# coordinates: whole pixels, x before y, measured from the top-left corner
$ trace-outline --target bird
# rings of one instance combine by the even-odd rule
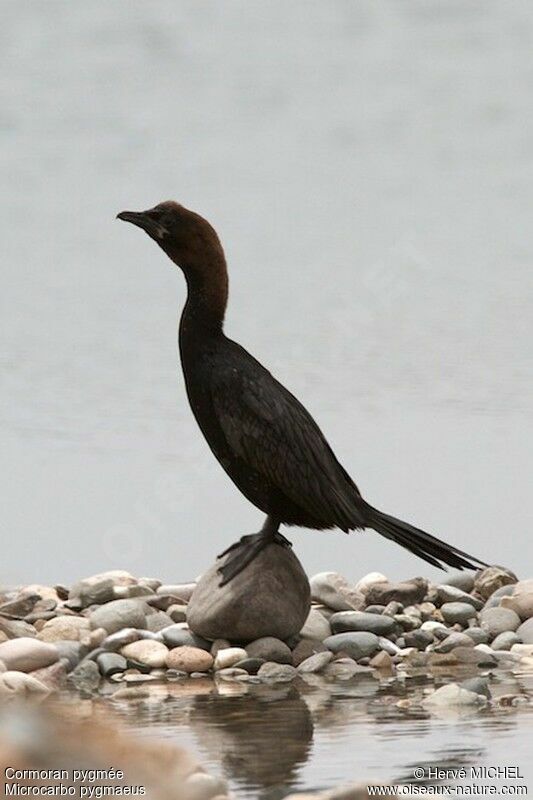
[[[116,217],[142,229],[182,271],[187,285],[187,297],[179,324],[179,349],[186,391],[192,412],[212,452],[224,470],[245,497],[267,516],[259,532],[243,536],[219,555],[220,586],[230,583],[271,542],[288,549],[293,545],[279,530],[281,525],[320,530],[337,528],[347,533],[370,528],[434,566],[444,569],[449,566],[462,570],[487,566],[484,562],[412,525],[375,508],[364,499],[355,483],[336,457],[320,428],[306,408],[253,356],[224,333],[224,319],[228,301],[228,273],[224,251],[216,231],[206,219],[171,199],[142,212],[122,211]]]

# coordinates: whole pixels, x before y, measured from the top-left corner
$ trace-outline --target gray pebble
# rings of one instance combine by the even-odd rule
[[[131,628],[144,629],[146,626],[146,608],[144,602],[137,600],[122,599],[112,601],[97,608],[90,616],[90,624],[92,629],[100,628],[104,628],[109,634],[114,633],[124,628]]]
[[[298,675],[296,668],[288,664],[281,664],[273,662],[265,662],[260,668],[257,674],[261,681],[269,683],[286,683],[291,681]]]
[[[266,663],[264,659],[260,658],[246,658],[236,663],[234,667],[244,670],[251,675],[256,675],[262,665]]]
[[[54,644],[59,653],[60,657],[65,660],[67,669],[68,672],[72,671],[79,663],[85,654],[86,648],[78,641],[57,641]]]
[[[100,681],[100,672],[96,663],[91,660],[83,660],[70,674],[68,680],[79,692],[90,693],[98,688]]]
[[[97,663],[101,674],[105,677],[109,677],[114,674],[127,671],[127,661],[121,654],[110,652],[106,652],[100,654],[97,658]]]
[[[365,631],[373,633],[379,636],[386,636],[395,635],[400,632],[399,626],[393,618],[388,616],[358,611],[345,611],[336,613],[331,617],[330,622],[331,627],[334,634],[350,631]]]
[[[301,663],[297,668],[299,673],[308,674],[321,672],[333,658],[332,652],[327,651],[314,654]]]
[[[515,588],[515,584],[511,584],[502,586],[493,592],[490,596],[486,602],[484,607],[485,609],[493,607],[499,606],[501,598],[505,596],[510,596],[514,594]]]
[[[521,638],[521,641],[525,644],[533,644],[533,618],[531,618],[522,623],[516,631],[517,635]]]
[[[474,576],[471,572],[465,571],[451,573],[447,577],[446,584],[460,589],[468,593],[472,592],[474,585]]]
[[[483,610],[480,614],[480,623],[482,628],[487,631],[491,639],[506,631],[514,631],[520,626],[520,618],[516,612],[509,608],[495,607],[491,607]]]
[[[484,677],[474,677],[462,681],[459,685],[463,688],[480,695],[482,695],[490,699],[491,693],[488,684],[488,679]]]
[[[453,631],[442,641],[435,648],[435,652],[440,653],[449,653],[457,647],[474,647],[475,641],[466,633]]]
[[[474,597],[458,588],[447,584],[441,584],[436,587],[438,600],[439,600],[441,604],[453,602],[465,602],[470,604],[477,610],[483,609],[484,601]]]
[[[212,643],[186,629],[181,628],[177,625],[173,625],[162,630],[158,633],[162,636],[163,641],[168,647],[173,648],[183,646],[188,646],[197,647],[210,652]]]
[[[262,637],[248,644],[245,648],[249,658],[261,658],[268,662],[274,662],[282,664],[292,664],[292,654],[290,648],[282,641],[274,637]]]
[[[379,641],[377,636],[370,632],[348,632],[334,635],[328,638],[324,641],[324,645],[330,650],[335,653],[340,652],[344,652],[350,657],[356,660],[373,655],[379,648]]]
[[[504,631],[495,637],[490,646],[496,651],[507,651],[511,649],[512,645],[522,642],[521,638],[515,631]]]
[[[474,644],[484,644],[488,643],[489,637],[487,632],[481,628],[476,626],[475,626],[465,629],[465,634],[469,636],[474,642]]]
[[[451,624],[458,623],[465,626],[470,618],[476,617],[476,612],[471,604],[463,602],[450,602],[442,605],[440,610],[445,621]]]
[[[433,642],[434,638],[432,634],[427,631],[418,630],[406,632],[403,637],[406,647],[414,647],[420,650],[425,650],[426,647]]]

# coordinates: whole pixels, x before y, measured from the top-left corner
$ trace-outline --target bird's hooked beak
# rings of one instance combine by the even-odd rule
[[[153,238],[160,241],[168,232],[166,228],[150,215],[148,211],[142,212],[124,211],[117,214],[117,219],[129,222],[141,228]]]

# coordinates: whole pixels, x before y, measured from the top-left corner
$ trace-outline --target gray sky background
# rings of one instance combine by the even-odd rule
[[[66,581],[114,566],[173,580],[193,578],[232,540],[259,527],[262,517],[232,486],[205,445],[187,406],[177,354],[177,320],[185,295],[183,277],[141,233],[114,221],[115,213],[173,197],[208,217],[222,236],[230,266],[231,294],[226,331],[253,352],[307,405],[368,500],[490,561],[508,564],[525,576],[533,575],[531,536],[531,290],[533,187],[533,11],[529,2],[427,0],[336,2],[230,2],[3,0],[0,39],[1,270],[0,457],[3,487],[0,582]],[[337,569],[354,579],[375,568],[393,577],[439,573],[371,532],[351,536],[295,530],[289,533],[308,572]]]

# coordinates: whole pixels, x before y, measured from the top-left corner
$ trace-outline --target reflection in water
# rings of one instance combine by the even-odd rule
[[[429,767],[451,768],[513,763],[522,766],[525,773],[529,758],[530,704],[514,707],[498,702],[504,696],[532,698],[533,675],[498,671],[492,673],[493,706],[487,709],[446,709],[445,713],[430,712],[419,704],[425,691],[443,682],[442,674],[422,675],[414,673],[385,680],[368,673],[343,682],[330,682],[318,675],[301,676],[295,684],[283,687],[191,681],[158,689],[147,703],[118,708],[139,731],[161,734],[196,751],[207,768],[226,777],[237,797],[249,800],[278,800],[293,791],[317,789],[361,781],[412,782],[415,768],[424,766],[426,779]],[[397,705],[407,699],[414,702],[409,706]],[[454,677],[459,681],[466,673]]]
[[[238,697],[201,696],[194,702],[189,719],[190,726],[197,738],[200,749],[210,760],[217,759],[226,776],[248,788],[293,787],[298,767],[307,761],[313,736],[313,723],[311,714],[306,704],[297,691],[291,687],[280,689],[258,686],[249,694]],[[274,797],[270,792],[260,797]]]

